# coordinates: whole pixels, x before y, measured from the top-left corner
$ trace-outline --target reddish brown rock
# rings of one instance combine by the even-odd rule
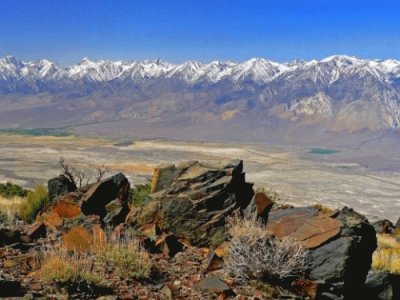
[[[257,210],[257,216],[261,218],[264,222],[268,222],[268,215],[274,203],[265,193],[261,192],[257,192],[254,197],[254,202],[256,206]]]
[[[317,216],[313,216],[293,233],[289,237],[301,242],[305,248],[311,249],[319,246],[330,239],[336,236],[340,233],[341,222],[325,215],[319,215]]]
[[[72,218],[77,216],[82,213],[81,212],[80,206],[75,202],[74,202],[69,199],[72,196],[68,195],[61,199],[54,204],[50,209],[54,212],[58,214],[61,218]]]

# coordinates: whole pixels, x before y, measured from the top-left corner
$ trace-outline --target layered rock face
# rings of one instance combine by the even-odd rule
[[[248,206],[254,194],[251,183],[246,183],[243,171],[243,161],[238,161],[211,163],[202,163],[195,161],[173,166],[167,166],[156,170],[152,181],[152,192],[149,202],[131,218],[131,225],[142,226],[148,223],[158,223],[161,229],[173,233],[193,245],[202,246],[217,245],[226,239],[225,232],[225,218],[234,212],[242,210]]]

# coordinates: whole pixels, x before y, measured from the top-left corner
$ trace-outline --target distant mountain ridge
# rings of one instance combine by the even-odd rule
[[[268,128],[272,124],[319,126],[335,132],[355,132],[365,130],[400,129],[400,61],[391,59],[383,60],[371,60],[341,55],[336,55],[320,60],[303,61],[297,60],[286,63],[279,63],[261,58],[255,58],[239,63],[228,61],[214,61],[206,64],[195,61],[188,61],[181,64],[173,64],[162,60],[118,61],[82,59],[78,64],[65,68],[47,60],[25,62],[11,56],[0,59],[0,120],[0,127],[25,127],[62,126],[91,123],[114,122],[124,120],[139,120],[152,123],[163,122],[195,127],[202,123],[227,122],[238,124],[249,122],[263,123]]]
[[[336,55],[318,61],[314,60],[309,61],[297,60],[286,63],[279,63],[261,58],[255,58],[239,63],[228,61],[213,61],[207,64],[194,61],[187,61],[181,64],[174,64],[159,59],[155,60],[131,61],[116,61],[104,60],[92,61],[84,57],[78,64],[64,68],[46,59],[24,62],[12,56],[6,56],[0,60],[0,73],[3,91],[7,91],[4,87],[4,83],[8,81],[22,81],[37,80],[45,82],[64,79],[79,80],[86,80],[92,82],[99,82],[122,81],[128,79],[138,82],[145,80],[165,78],[177,78],[192,83],[206,81],[214,83],[227,79],[240,83],[246,80],[252,80],[258,83],[265,83],[282,78],[287,78],[299,72],[314,72],[314,81],[332,84],[341,77],[339,75],[359,73],[370,74],[380,81],[390,84],[400,79],[400,61],[391,59],[383,60],[370,60],[342,55]],[[13,91],[11,85],[9,91]]]

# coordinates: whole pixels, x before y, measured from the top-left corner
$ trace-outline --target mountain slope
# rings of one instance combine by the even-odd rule
[[[369,60],[346,56],[334,56],[319,60],[278,63],[257,57],[241,63],[216,61],[206,64],[194,61],[188,61],[181,64],[174,64],[159,60],[131,61],[91,61],[85,58],[75,65],[65,68],[47,60],[24,62],[8,55],[0,61],[0,127],[56,127],[109,122],[138,121],[156,126],[185,126],[193,129],[218,123],[218,128],[228,127],[245,128],[255,124],[270,130],[279,125],[288,129],[314,127],[335,132],[377,131],[387,129],[398,129],[400,125],[400,60]]]

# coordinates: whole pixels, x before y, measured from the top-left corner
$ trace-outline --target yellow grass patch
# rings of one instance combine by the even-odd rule
[[[0,212],[5,213],[11,222],[15,217],[19,210],[21,205],[25,200],[25,198],[15,196],[10,199],[5,198],[1,196],[0,197]]]
[[[392,236],[384,234],[380,234],[382,235],[378,235],[378,249],[374,252],[372,266],[374,270],[381,271],[387,271],[396,274],[400,274],[400,243],[396,241],[396,238]]]

